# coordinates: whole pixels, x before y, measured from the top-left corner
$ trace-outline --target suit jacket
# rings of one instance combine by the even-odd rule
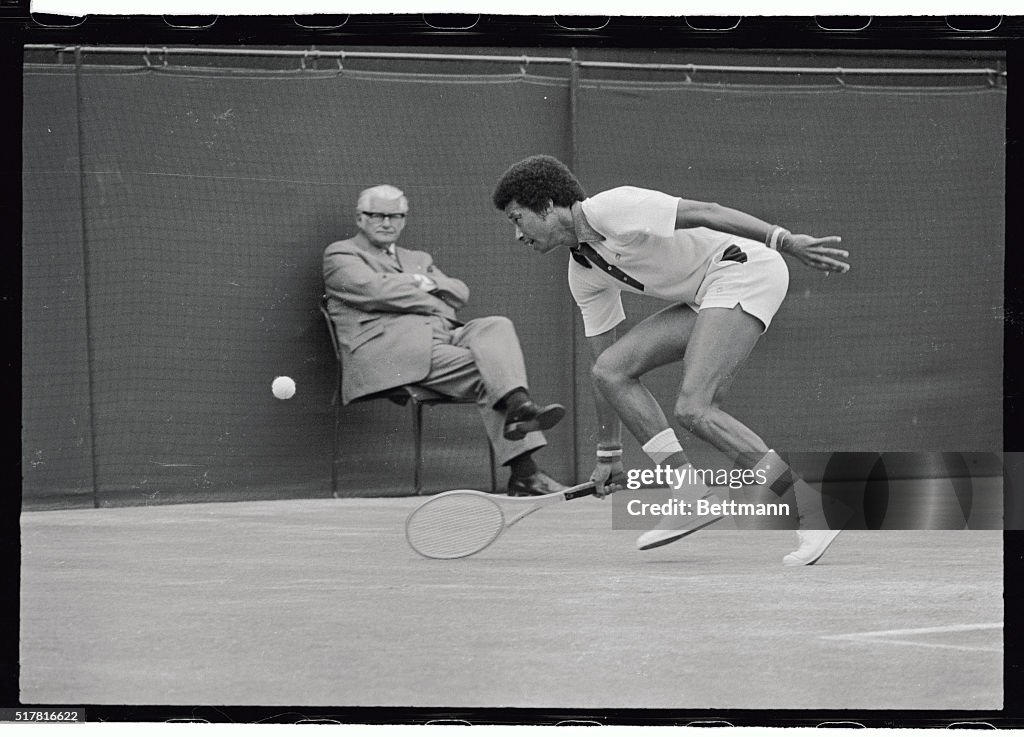
[[[458,324],[455,312],[469,301],[469,289],[463,281],[446,276],[434,263],[429,253],[396,247],[401,269],[387,253],[358,237],[333,243],[325,249],[323,261],[323,274],[330,313],[341,350],[342,370],[342,400],[346,404],[362,396],[419,381],[430,372],[434,317],[439,316]],[[438,286],[432,293],[420,289],[413,274],[422,274],[431,278]]]

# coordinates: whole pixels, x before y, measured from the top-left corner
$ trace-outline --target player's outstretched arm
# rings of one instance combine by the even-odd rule
[[[802,234],[792,234],[786,229],[773,225],[748,213],[711,202],[680,199],[677,205],[675,228],[680,229],[698,227],[705,227],[749,239],[762,241],[768,246],[790,255],[805,265],[829,273],[834,272],[845,273],[851,265],[845,260],[850,254],[840,247],[841,239],[838,235],[820,238]]]
[[[834,272],[845,273],[850,270],[850,265],[846,260],[849,256],[849,252],[841,247],[841,236],[814,237],[809,235],[783,233],[779,243],[778,250],[783,253],[788,254],[806,266],[830,273]]]

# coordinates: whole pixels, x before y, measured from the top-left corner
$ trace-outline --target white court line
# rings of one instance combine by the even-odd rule
[[[930,648],[947,649],[981,652],[1002,652],[1002,648],[981,647],[922,642],[914,640],[902,639],[893,639],[902,635],[916,635],[1002,629],[1003,623],[994,623],[954,625],[933,627],[882,630],[847,634],[822,636],[820,639],[869,642],[886,644],[905,645]]]

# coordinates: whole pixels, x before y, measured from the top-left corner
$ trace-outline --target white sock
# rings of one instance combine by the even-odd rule
[[[675,453],[684,451],[678,440],[674,431],[672,428],[667,428],[649,439],[641,448],[656,465],[660,465],[663,461]]]

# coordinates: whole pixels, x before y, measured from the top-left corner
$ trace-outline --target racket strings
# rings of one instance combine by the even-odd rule
[[[476,494],[450,494],[432,499],[413,511],[406,523],[407,538],[412,548],[422,555],[433,558],[460,558],[478,552],[492,543],[501,532],[505,522],[503,512],[497,503],[484,496]]]

